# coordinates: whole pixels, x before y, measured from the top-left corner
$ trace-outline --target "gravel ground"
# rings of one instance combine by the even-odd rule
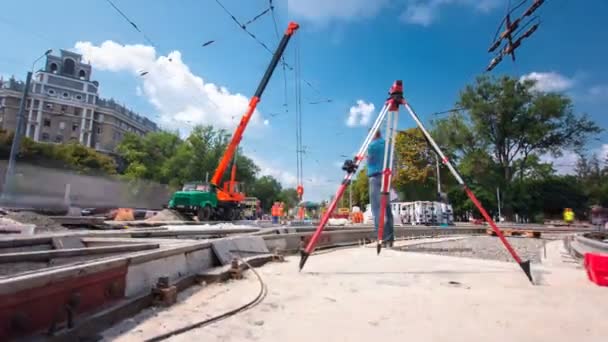
[[[475,236],[460,240],[429,243],[401,248],[401,250],[412,252],[419,252],[423,253],[454,256],[496,260],[503,261],[513,261],[512,257],[497,237],[485,236]],[[506,238],[523,260],[530,260],[534,263],[540,263],[540,252],[543,246],[545,239],[517,238]]]
[[[144,220],[147,221],[187,221],[188,219],[183,216],[176,211],[173,211],[168,209],[164,209],[160,211],[155,215]]]
[[[36,225],[35,233],[39,233],[52,232],[63,231],[67,231],[68,229],[59,224],[51,218],[46,216],[37,214],[32,212],[22,211],[20,212],[9,212],[5,217],[24,224],[32,224]]]

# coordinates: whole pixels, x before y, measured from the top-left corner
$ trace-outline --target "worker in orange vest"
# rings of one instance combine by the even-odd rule
[[[272,207],[271,209],[272,223],[277,224],[278,222],[279,211],[279,207],[277,202],[275,202]]]

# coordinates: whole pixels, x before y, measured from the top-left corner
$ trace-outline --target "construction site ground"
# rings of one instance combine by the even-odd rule
[[[288,256],[285,263],[271,263],[257,269],[267,287],[267,296],[259,305],[218,322],[172,337],[171,341],[438,341],[565,341],[605,342],[608,335],[608,297],[605,289],[590,282],[580,264],[572,262],[561,240],[548,242],[539,252],[541,262],[532,264],[535,285],[531,285],[516,263],[501,261],[408,252],[397,249],[384,249],[378,257],[373,246],[345,248],[313,255],[302,272],[297,271],[298,256]],[[261,286],[252,271],[246,271],[244,279],[208,285],[195,286],[179,294],[179,302],[172,307],[147,309],[103,332],[103,339],[109,341],[140,341],[218,315],[248,302],[256,296]],[[398,246],[410,245],[436,241],[399,241]],[[443,238],[441,242],[458,241],[458,238]]]

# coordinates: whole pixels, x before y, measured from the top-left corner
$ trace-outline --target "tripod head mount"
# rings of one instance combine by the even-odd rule
[[[389,91],[389,98],[386,100],[389,105],[389,111],[397,111],[399,106],[400,105],[405,103],[403,92],[403,87],[402,80],[396,80],[391,87]]]

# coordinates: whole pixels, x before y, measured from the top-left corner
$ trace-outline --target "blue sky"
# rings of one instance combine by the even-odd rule
[[[345,159],[339,155],[355,152],[385,97],[388,88],[395,79],[403,79],[407,98],[427,123],[432,117],[430,113],[452,108],[460,89],[482,72],[492,56],[486,52],[506,8],[507,0],[274,0],[281,35],[290,19],[302,25],[286,51],[287,62],[293,65],[296,45],[300,47],[302,77],[315,87],[302,86],[303,142],[307,151],[304,160],[305,198],[311,200],[326,198],[333,193],[342,175],[338,163]],[[230,129],[237,122],[248,99],[253,93],[270,59],[270,54],[235,25],[214,0],[192,0],[174,1],[114,0],[156,46],[152,46],[104,0],[50,2],[38,0],[4,2],[0,16],[0,36],[5,43],[0,56],[0,75],[23,77],[33,61],[47,49],[73,49],[84,54],[94,67],[93,78],[100,82],[102,97],[112,97],[168,128],[176,128],[185,133],[193,123],[213,124]],[[506,59],[491,73],[535,77],[544,89],[567,92],[573,98],[577,112],[586,112],[604,128],[608,128],[608,117],[604,111],[608,101],[608,45],[602,44],[608,31],[605,25],[608,1],[588,0],[585,7],[574,1],[547,0],[538,12],[542,21],[540,29],[518,49],[518,62]],[[243,147],[262,168],[263,173],[274,175],[288,186],[294,186],[296,170],[294,99],[294,72],[287,72],[289,113],[284,114],[284,80],[280,67],[275,73],[262,99],[256,119],[246,132]],[[268,7],[268,0],[222,0],[223,4],[245,23]],[[271,15],[265,15],[247,27],[273,50],[277,42]],[[588,145],[591,151],[608,150],[608,133],[604,133]],[[575,161],[573,154],[567,153],[555,162],[563,172]],[[412,121],[402,111],[400,128],[412,127]],[[327,98],[333,99],[331,103],[310,104]],[[201,47],[208,40],[216,40],[212,45]],[[369,124],[360,116],[369,113]],[[139,77],[140,70],[149,71],[148,75]]]

